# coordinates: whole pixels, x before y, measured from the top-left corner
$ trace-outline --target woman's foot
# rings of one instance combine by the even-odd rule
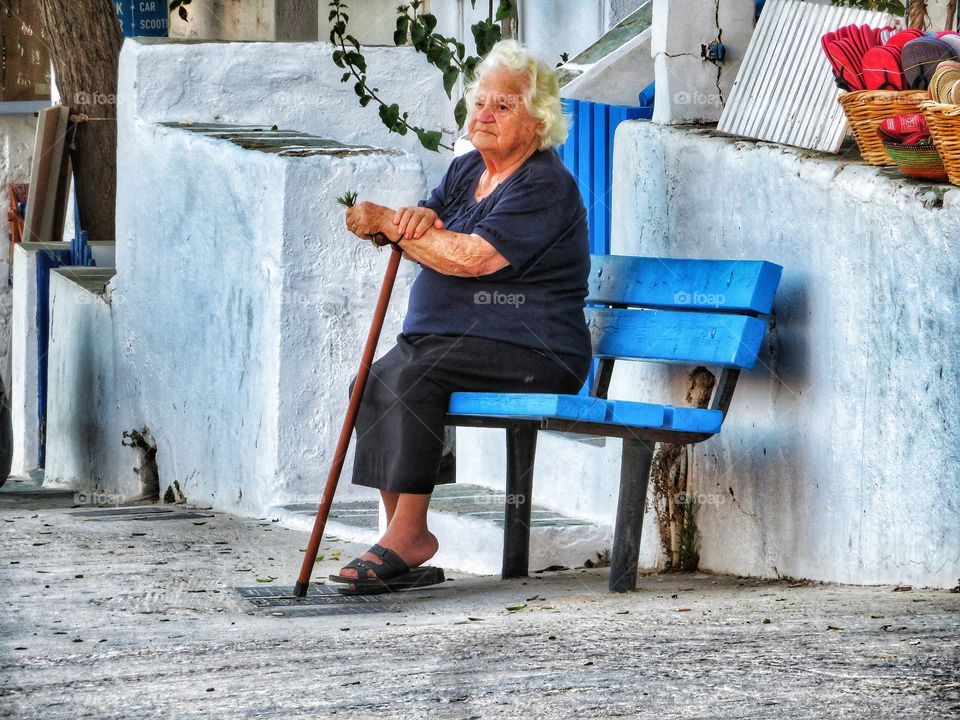
[[[395,531],[391,526],[378,542],[379,545],[396,553],[411,568],[422,565],[436,554],[439,546],[438,540],[433,534],[426,530],[415,534]],[[378,556],[368,551],[360,557],[373,568],[382,564]],[[341,568],[340,576],[346,578],[358,578],[358,571],[353,568]],[[368,569],[366,577],[371,578],[375,577],[374,571]]]

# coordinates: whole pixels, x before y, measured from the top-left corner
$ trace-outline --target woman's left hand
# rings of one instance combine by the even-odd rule
[[[401,236],[396,225],[393,221],[394,210],[367,201],[363,201],[347,209],[345,219],[347,228],[356,235],[364,239],[370,239],[378,234],[383,234],[389,241],[396,242]]]

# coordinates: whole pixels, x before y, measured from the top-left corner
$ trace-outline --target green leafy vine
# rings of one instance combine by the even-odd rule
[[[468,81],[472,78],[480,61],[502,37],[499,22],[509,19],[514,11],[513,0],[500,0],[495,15],[472,25],[471,29],[477,48],[478,56],[466,56],[465,46],[454,37],[447,37],[435,31],[437,20],[434,14],[419,12],[423,0],[413,0],[408,4],[398,6],[394,41],[397,47],[409,43],[417,52],[425,55],[428,62],[441,71],[443,87],[449,99],[458,80],[462,76]],[[425,149],[436,151],[440,148],[452,150],[452,146],[442,143],[442,134],[438,131],[427,130],[410,122],[408,112],[402,112],[398,104],[387,102],[378,95],[380,89],[370,86],[367,80],[367,66],[358,41],[346,31],[349,19],[347,3],[342,0],[331,0],[329,18],[332,24],[329,41],[337,47],[333,54],[333,62],[345,71],[340,82],[354,81],[354,90],[363,108],[371,102],[378,104],[380,119],[388,129],[401,135],[414,132]],[[466,100],[461,97],[454,108],[454,117],[458,127],[462,129],[467,115]]]

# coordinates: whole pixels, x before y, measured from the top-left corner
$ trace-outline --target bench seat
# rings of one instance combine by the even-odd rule
[[[655,444],[694,445],[720,432],[741,372],[756,367],[771,320],[775,295],[783,268],[770,262],[733,259],[650,258],[606,255],[592,256],[589,289],[584,315],[592,340],[594,367],[588,386],[579,395],[453,392],[446,417],[447,425],[506,429],[506,496],[504,526],[503,578],[528,575],[533,474],[538,431],[621,438],[622,442],[619,489],[609,583],[612,592],[635,590],[644,511]],[[714,383],[704,407],[681,407],[653,402],[607,398],[615,363],[624,361],[715,368]]]
[[[714,434],[720,430],[724,416],[722,412],[705,408],[688,408],[633,401],[607,400],[582,395],[458,392],[451,395],[448,413],[452,415],[484,416],[517,419],[561,419],[676,432]]]

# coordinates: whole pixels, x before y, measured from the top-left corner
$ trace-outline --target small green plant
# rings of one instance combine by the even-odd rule
[[[356,191],[348,191],[336,198],[336,202],[348,208],[353,207],[357,201],[358,195]],[[383,233],[378,233],[366,236],[380,251],[384,245],[393,244]],[[339,555],[339,551],[330,554],[333,556]]]
[[[169,11],[172,12],[177,11],[181,19],[185,22],[189,22],[188,14],[186,8],[193,0],[171,0],[169,4]]]
[[[353,191],[346,191],[343,195],[338,197],[337,200],[338,203],[348,208],[353,207],[355,204],[358,196],[357,192]]]
[[[700,546],[696,518],[699,507],[698,501],[688,498],[681,505],[681,516],[679,562],[679,569],[686,571],[696,571],[698,567],[700,558],[699,554]]]
[[[605,548],[601,551],[595,552],[596,560],[587,558],[584,562],[583,567],[588,568],[610,567],[612,559],[611,548]]]

